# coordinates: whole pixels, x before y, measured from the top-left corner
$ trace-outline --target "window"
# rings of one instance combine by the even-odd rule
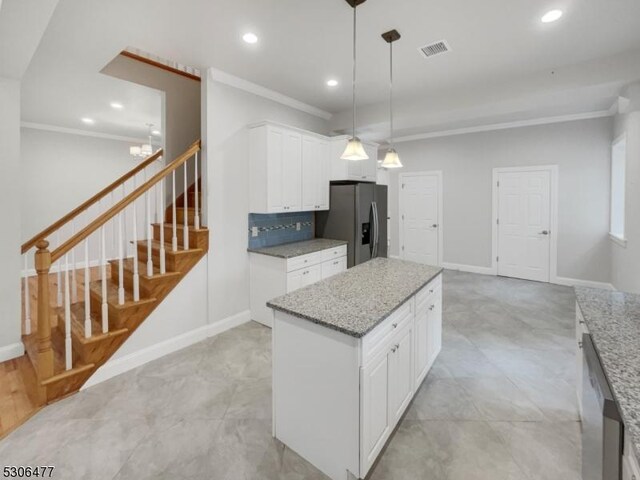
[[[614,141],[612,148],[611,175],[611,200],[610,235],[613,240],[623,245],[626,243],[625,234],[625,180],[626,158],[626,139],[624,136]]]

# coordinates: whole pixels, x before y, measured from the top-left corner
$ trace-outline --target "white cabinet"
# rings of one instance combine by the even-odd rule
[[[314,265],[312,266],[287,273],[287,289],[286,293],[290,293],[296,290],[312,284],[322,279],[322,265]]]
[[[350,137],[348,136],[335,137],[331,141],[331,180],[348,180],[372,182],[376,182],[377,176],[377,152],[378,144],[362,142],[369,159],[360,161],[342,160],[340,157],[344,151]]]
[[[394,426],[397,424],[413,396],[414,389],[413,380],[413,372],[412,367],[414,355],[413,342],[413,324],[410,323],[406,328],[397,335],[397,340],[392,347],[389,368],[389,388],[390,406],[391,410],[390,415]]]
[[[308,254],[286,259],[257,253],[250,253],[250,303],[252,320],[259,322],[270,327],[273,321],[273,312],[265,305],[268,301],[276,297],[286,294],[347,270],[347,263],[346,259],[347,251],[346,244],[335,247]]]
[[[576,301],[576,355],[575,359],[576,363],[576,388],[578,411],[581,417],[582,415],[582,402],[583,380],[583,359],[582,340],[583,334],[587,334],[589,333],[585,323],[579,306]]]
[[[392,354],[389,350],[383,352],[361,371],[361,428],[362,432],[361,443],[361,470],[368,470],[374,462],[385,444],[391,430],[391,410],[389,402],[389,365],[391,361]]]
[[[272,213],[323,210],[329,210],[330,154],[328,137],[273,123],[267,122],[249,127],[249,141],[250,213]]]
[[[329,207],[329,145],[328,141],[312,136],[302,136],[302,209],[306,211],[315,210],[327,210]]]
[[[347,270],[347,260],[346,256],[342,256],[342,257],[326,261],[322,263],[322,278],[323,280],[342,272]]]

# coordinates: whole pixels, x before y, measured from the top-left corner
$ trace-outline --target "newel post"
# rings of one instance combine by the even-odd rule
[[[35,256],[35,266],[38,277],[37,285],[38,289],[37,294],[37,311],[38,315],[37,319],[38,325],[37,337],[38,343],[37,375],[40,382],[53,376],[53,354],[51,338],[50,307],[49,284],[49,273],[51,265],[51,252],[47,249],[50,243],[45,240],[40,240],[36,245],[37,249]]]

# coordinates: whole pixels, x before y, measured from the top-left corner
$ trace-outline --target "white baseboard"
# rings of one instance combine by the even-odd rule
[[[396,259],[400,260],[401,259],[400,256],[396,255],[390,255],[387,257],[392,259]]]
[[[615,287],[610,283],[577,279],[565,277],[557,277],[554,279],[552,279],[551,283],[568,286],[580,286],[615,291]]]
[[[250,311],[247,310],[217,322],[199,328],[125,356],[108,362],[96,371],[83,386],[80,390],[84,390],[125,372],[182,349],[250,321]]]
[[[491,267],[486,267],[470,265],[458,264],[446,262],[443,262],[442,267],[446,269],[452,270],[456,270],[465,272],[481,274],[488,275],[495,275],[495,273]]]
[[[25,352],[23,342],[16,342],[18,343],[10,344],[0,348],[0,363],[15,358],[22,356]]]

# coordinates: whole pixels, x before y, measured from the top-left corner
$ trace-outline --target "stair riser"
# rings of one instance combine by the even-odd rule
[[[104,353],[108,351],[114,351],[127,339],[126,335],[119,335],[111,337],[105,337],[102,339],[88,343],[81,342],[79,338],[72,334],[72,349],[74,357],[74,363],[78,356],[84,364],[102,362],[104,357]],[[64,318],[59,316],[58,329],[63,336],[65,335]],[[91,332],[95,335],[103,332]]]
[[[190,248],[195,248],[208,249],[208,231],[189,231],[189,244]],[[173,229],[172,224],[164,224],[164,236],[165,242],[171,243],[173,235]],[[180,247],[184,246],[184,235],[182,230],[178,230],[176,236],[178,244]],[[153,225],[153,231],[154,239],[160,241],[160,225]]]
[[[191,209],[188,209],[187,212],[188,225],[193,226],[195,225],[195,210]],[[176,213],[177,223],[184,225],[184,215],[185,213],[183,208],[177,208]],[[167,223],[173,223],[173,218],[172,209],[169,209],[166,214],[165,221]]]
[[[149,302],[147,303],[134,305],[118,306],[108,303],[108,322],[110,331],[122,328],[128,328],[132,331],[132,325],[138,326],[139,321],[145,318],[148,313],[153,309],[155,302]],[[100,295],[92,290],[90,300],[91,306],[91,310],[96,318],[102,320],[102,300]]]
[[[151,278],[146,278],[140,275],[139,279],[140,291],[141,297],[152,297],[157,298],[165,295],[179,283],[181,276],[176,276],[172,278],[156,276]],[[123,277],[125,287],[129,292],[133,292],[133,271],[125,269]],[[119,271],[118,266],[112,264],[111,267],[113,281],[117,284],[119,281]]]
[[[173,254],[170,249],[165,249],[165,256],[166,270],[171,272],[184,271],[190,267],[194,258],[198,258],[200,254],[193,253]],[[138,252],[139,260],[143,262],[147,262],[147,251],[146,247],[142,245],[138,245]],[[152,249],[152,257],[154,265],[159,265],[160,257],[158,250]]]

